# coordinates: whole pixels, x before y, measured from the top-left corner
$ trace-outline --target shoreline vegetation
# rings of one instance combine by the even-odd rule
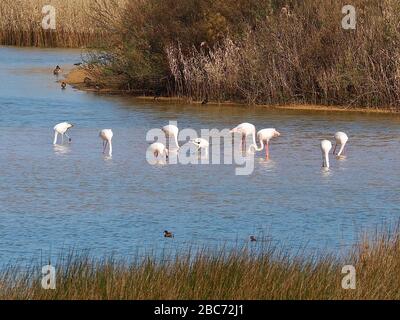
[[[196,101],[186,97],[172,96],[162,96],[144,95],[140,93],[132,94],[132,92],[122,89],[108,88],[104,86],[96,88],[96,84],[90,77],[90,73],[83,68],[75,68],[65,74],[65,78],[58,82],[65,82],[77,90],[101,94],[110,95],[133,96],[139,100],[154,102],[163,102],[189,104],[201,104],[203,101]],[[346,106],[331,106],[306,104],[266,105],[260,104],[256,106],[274,109],[306,111],[315,112],[336,112],[359,113],[384,114],[391,114],[396,115],[400,114],[400,110],[398,109],[389,107],[373,108],[350,107]],[[236,106],[246,106],[246,104],[234,101],[209,101],[208,104],[211,105]]]
[[[97,6],[97,15],[103,17],[98,23],[99,28],[107,31],[108,36],[101,47],[87,54],[87,70],[98,87],[113,91],[123,91],[136,95],[174,97],[184,98],[190,101],[214,102],[219,103],[230,101],[251,105],[309,105],[340,109],[383,109],[394,111],[400,110],[400,34],[397,27],[400,16],[400,2],[393,0],[385,0],[381,2],[355,0],[353,4],[357,11],[357,24],[355,30],[344,30],[341,26],[343,4],[339,1],[325,1],[321,3],[313,0],[298,1],[268,0],[201,0],[197,1],[191,0],[130,0],[120,9],[117,17],[101,6]]]
[[[128,263],[114,258],[96,259],[87,254],[71,253],[61,257],[55,265],[56,290],[44,290],[41,286],[41,266],[22,271],[15,267],[10,267],[0,271],[0,299],[64,299],[68,300],[85,299],[225,299],[366,299],[400,299],[400,235],[397,229],[375,233],[380,235],[362,239],[345,255],[307,255],[301,252],[297,255],[291,255],[284,250],[259,242],[263,249],[258,250],[250,243],[243,248],[212,251],[204,249],[194,253],[185,253],[167,256],[160,260],[151,255]],[[355,289],[343,289],[343,283],[347,284],[349,269],[342,268],[349,265],[355,268]]]
[[[54,5],[57,11],[57,29],[53,31],[41,30],[40,23],[42,18],[41,10],[44,0],[3,0],[0,4],[0,14],[5,17],[0,24],[0,43],[9,45],[55,47],[85,47],[86,52],[84,64],[94,89],[106,93],[127,93],[140,96],[173,97],[194,101],[221,103],[232,102],[249,105],[292,106],[304,105],[336,110],[365,109],[371,110],[380,109],[391,112],[400,110],[400,34],[397,29],[400,18],[400,2],[393,0],[374,1],[354,0],[352,4],[356,9],[356,30],[344,30],[341,25],[343,17],[342,8],[346,3],[339,1],[251,0],[76,0],[69,1],[52,0],[45,3]]]

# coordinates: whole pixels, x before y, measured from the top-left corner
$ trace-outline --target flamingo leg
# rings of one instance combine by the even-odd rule
[[[108,144],[108,141],[105,141],[103,149],[103,153],[104,155]]]
[[[62,136],[62,140],[61,144],[64,144],[64,134],[60,135]]]
[[[335,154],[337,146],[337,143],[335,143],[334,149],[333,152],[334,156]]]
[[[246,148],[246,135],[242,135],[242,150],[245,150]]]
[[[267,141],[266,144],[266,160],[269,160],[269,141]]]

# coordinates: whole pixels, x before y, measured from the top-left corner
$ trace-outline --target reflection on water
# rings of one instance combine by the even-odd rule
[[[70,153],[71,150],[69,145],[53,145],[53,147],[55,154],[62,155],[64,155]]]
[[[108,155],[103,155],[104,162],[105,161],[111,161],[112,160],[112,156]]]
[[[263,158],[262,157],[257,159],[258,160],[258,164],[262,167],[267,171],[272,171],[274,169],[276,164],[274,160]]]
[[[101,256],[112,253],[127,258],[139,252],[177,249],[190,245],[208,246],[246,244],[250,235],[286,246],[295,251],[303,245],[316,249],[336,251],[351,245],[361,230],[373,230],[378,223],[397,221],[400,213],[399,181],[400,163],[400,122],[398,117],[387,115],[370,115],[269,110],[261,107],[229,106],[212,106],[202,107],[165,102],[149,103],[131,98],[107,97],[72,90],[62,91],[51,71],[57,63],[65,70],[79,59],[81,53],[74,51],[0,48],[0,233],[0,263],[11,260],[39,258],[50,252],[54,255],[67,248],[91,249],[94,254]],[[274,127],[283,134],[271,142],[270,160],[265,160],[264,152],[255,153],[253,175],[235,176],[236,165],[221,160],[221,165],[174,164],[170,161],[150,166],[145,156],[149,145],[145,138],[148,130],[166,125],[169,120],[177,120],[179,128],[192,128],[199,132],[203,128],[230,129],[243,122],[252,122],[258,129]],[[320,139],[333,139],[334,132],[341,130],[350,135],[345,158],[338,159],[330,153],[330,170],[321,169]],[[52,146],[54,125],[63,121],[75,123],[72,143]],[[102,154],[98,134],[100,128],[113,128],[113,159]],[[163,230],[171,230],[175,235],[173,241],[163,238]],[[39,72],[21,72],[29,68],[43,71]],[[254,157],[240,155],[242,161]]]
[[[326,177],[330,177],[332,174],[332,172],[330,168],[326,167],[322,167],[321,170],[322,176],[326,178]]]

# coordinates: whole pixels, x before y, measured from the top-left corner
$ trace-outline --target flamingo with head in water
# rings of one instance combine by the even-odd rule
[[[73,127],[73,125],[67,122],[63,122],[58,124],[53,128],[55,132],[55,134],[53,144],[57,144],[58,133],[59,134],[61,134],[62,138],[62,144],[64,141],[64,134],[69,140],[70,143],[72,140],[67,133],[68,130]]]
[[[111,158],[112,154],[112,143],[113,133],[111,129],[104,129],[100,131],[99,136],[103,141],[103,155],[105,152],[108,144],[109,148],[109,155]]]
[[[252,151],[262,151],[265,145],[266,153],[266,158],[268,161],[269,157],[269,142],[272,138],[279,137],[280,133],[274,128],[269,128],[267,129],[263,129],[257,132],[257,136],[259,141],[260,141],[260,147],[257,146],[257,144],[251,144],[249,150]]]
[[[249,123],[241,123],[229,132],[234,134],[237,133],[241,134],[241,139],[242,137],[241,144],[243,149],[245,149],[246,143],[246,139],[248,135],[252,135],[252,140],[254,145],[256,145],[255,136],[256,129],[254,125]]]
[[[167,160],[169,156],[169,151],[164,144],[159,142],[154,142],[156,143],[151,144],[148,149],[155,158],[157,158],[160,156],[164,156],[164,154]]]
[[[197,151],[202,150],[200,149],[205,149],[206,151],[206,156],[208,155],[209,141],[205,140],[207,139],[199,138],[197,138],[192,140],[189,142],[193,144],[197,147]]]
[[[348,140],[348,137],[346,133],[340,131],[336,133],[334,137],[336,141],[335,146],[333,152],[333,154],[335,154],[337,146],[338,145],[340,145],[339,153],[336,155],[340,157],[344,152],[345,146]]]
[[[173,125],[170,124],[163,127],[162,130],[165,134],[167,138],[173,138],[175,142],[176,151],[180,149],[178,141],[178,138],[179,130],[177,126]],[[170,146],[169,147],[170,149]]]
[[[321,143],[321,148],[323,160],[322,168],[323,167],[329,168],[330,167],[329,160],[329,153],[332,148],[332,143],[328,140],[322,140]]]

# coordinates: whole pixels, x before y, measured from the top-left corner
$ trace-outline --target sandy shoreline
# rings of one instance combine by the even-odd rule
[[[260,104],[259,106],[274,109],[280,109],[304,111],[325,111],[360,113],[398,114],[399,116],[400,111],[392,108],[366,108],[343,106],[326,106],[322,105],[300,104],[276,105],[264,105]],[[90,92],[94,92],[102,94],[125,95],[132,95],[128,91],[103,88],[97,88],[89,83],[88,82],[90,78],[86,72],[86,71],[81,68],[75,68],[66,74],[64,80],[62,80],[76,89]],[[188,101],[188,99],[179,97],[157,97],[157,101],[176,102],[194,104],[201,104],[201,101]],[[242,106],[246,104],[242,103],[225,101],[227,102],[214,102],[210,101],[208,105],[220,105],[233,106],[238,105]],[[154,101],[154,96],[148,96],[138,95],[134,98],[145,100]]]

